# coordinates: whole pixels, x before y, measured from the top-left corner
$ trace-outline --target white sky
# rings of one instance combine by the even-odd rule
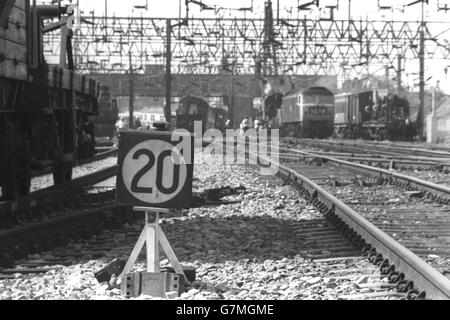
[[[333,5],[338,5],[338,11],[334,14],[337,19],[348,17],[349,2],[351,2],[351,14],[353,19],[365,18],[368,16],[377,19],[391,19],[394,15],[396,19],[403,18],[410,20],[418,20],[421,15],[421,4],[416,4],[409,7],[404,7],[415,0],[320,0],[320,6],[322,9],[326,6]],[[131,0],[127,1],[119,0],[107,0],[108,6],[108,13],[118,16],[141,15],[155,17],[168,17],[173,18],[179,16],[179,8],[180,0]],[[253,2],[253,13],[246,11],[247,17],[257,17],[262,18],[264,11],[264,0],[198,0],[211,7],[235,9],[251,7]],[[450,0],[429,0],[429,4],[426,8],[426,15],[428,20],[446,21],[450,16],[450,11],[446,13],[443,11],[437,12],[438,5],[443,8],[446,4],[450,8]],[[279,0],[280,6],[280,17],[286,17],[296,18],[298,14],[296,8],[298,4],[304,4],[310,2],[310,0]],[[86,13],[93,10],[96,15],[104,15],[105,9],[105,0],[79,0],[81,9]],[[201,11],[198,5],[191,3],[189,7],[190,9],[190,16],[201,17],[211,17],[216,15],[211,11]],[[243,17],[245,13],[234,10],[219,10],[220,14],[225,17]],[[378,3],[382,6],[392,6],[394,10],[386,10],[378,11]],[[148,10],[136,9],[133,6],[144,6],[148,3]],[[276,11],[277,5],[277,0],[272,0],[274,11]],[[185,9],[184,0],[181,0],[183,16],[185,13]],[[300,16],[307,14],[311,14],[307,11],[300,11]],[[314,8],[313,12],[318,12]]]
[[[320,0],[320,9],[313,7],[313,11],[298,11],[296,6],[310,2],[310,0],[278,0],[280,4],[280,18],[296,18],[305,16],[312,17],[321,15],[327,18],[328,12],[324,7],[330,5],[338,5],[338,9],[335,13],[335,19],[348,19],[349,5],[351,1],[351,13],[352,19],[364,19],[368,18],[372,20],[399,20],[418,21],[421,17],[421,3],[407,7],[406,5],[415,0]],[[185,0],[107,0],[108,8],[108,14],[122,17],[142,15],[148,17],[175,18],[179,16],[180,1],[181,5],[182,18],[185,16]],[[191,16],[198,18],[218,17],[231,18],[237,17],[264,18],[264,0],[198,0],[209,6],[214,7],[217,11],[201,11],[198,5],[191,3],[189,7]],[[438,79],[441,83],[442,89],[450,93],[450,70],[447,78],[444,71],[445,66],[450,65],[450,61],[426,61],[426,78],[433,74],[433,79],[428,81],[427,86],[434,86]],[[428,21],[450,21],[450,0],[429,0],[429,5],[425,5],[425,16]],[[103,16],[105,12],[105,0],[79,0],[81,10],[87,15],[93,10],[95,16]],[[272,0],[275,18],[276,16],[277,0]],[[391,6],[391,10],[379,10],[377,6]],[[237,11],[238,8],[249,8],[253,6],[253,11]],[[135,6],[147,6],[149,10],[133,8]],[[408,80],[410,85],[418,81],[412,77]],[[443,10],[439,11],[438,7],[442,8],[448,6],[449,12]],[[223,10],[218,8],[228,8]]]

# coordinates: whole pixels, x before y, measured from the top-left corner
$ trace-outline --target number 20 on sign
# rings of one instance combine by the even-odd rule
[[[172,133],[152,131],[148,132],[136,131],[130,131],[121,133],[119,152],[119,163],[117,183],[118,200],[123,204],[133,206],[147,206],[161,208],[190,208],[192,199],[192,188],[194,153],[194,144],[192,135],[178,135],[176,141],[172,141]]]

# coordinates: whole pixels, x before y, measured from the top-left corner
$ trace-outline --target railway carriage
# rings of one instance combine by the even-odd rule
[[[335,132],[339,137],[354,138],[359,137],[362,123],[368,119],[363,109],[369,106],[373,106],[373,94],[372,90],[367,92],[355,93],[344,93],[336,95],[335,100],[336,107],[335,124]]]
[[[330,137],[333,133],[333,124],[335,113],[334,94],[326,88],[322,87],[311,87],[285,96],[283,100],[280,112],[280,134],[283,136],[291,136],[301,138],[325,138]]]
[[[73,165],[80,158],[89,157],[89,153],[95,151],[93,135],[93,127],[90,118],[98,113],[98,103],[99,87],[98,83],[74,72],[71,41],[71,33],[66,23],[61,22],[43,26],[46,19],[54,19],[67,13],[67,9],[58,5],[47,5],[37,6],[36,1],[26,0],[8,0],[0,2],[0,182],[2,199],[14,199],[29,193],[32,172],[51,167],[55,183],[61,183],[71,179]],[[45,61],[43,49],[43,39],[44,33],[53,31],[61,27],[61,65],[53,68]]]

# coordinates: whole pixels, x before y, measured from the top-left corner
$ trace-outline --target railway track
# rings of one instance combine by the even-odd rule
[[[408,292],[398,292],[395,283],[390,283],[381,275],[380,270],[361,255],[361,243],[351,241],[327,219],[327,212],[321,212],[303,199],[299,199],[296,191],[291,188],[286,193],[287,198],[279,199],[273,194],[274,190],[286,190],[275,177],[259,178],[263,180],[257,183],[265,188],[266,204],[260,204],[261,188],[255,187],[253,182],[248,184],[248,193],[232,196],[242,198],[243,204],[234,204],[215,211],[200,209],[194,210],[188,214],[176,214],[167,218],[164,228],[170,238],[174,241],[176,250],[182,252],[180,261],[193,261],[200,277],[215,279],[220,299],[258,298],[257,292],[271,297],[297,299],[323,299],[327,297],[334,299],[405,299]],[[116,254],[107,253],[112,249],[128,253],[142,228],[131,227],[123,229],[115,228],[113,233],[104,233],[100,236],[88,241],[78,241],[65,247],[43,252],[39,255],[33,255],[19,261],[17,267],[0,270],[0,279],[11,279],[11,283],[15,283],[15,277],[18,273],[24,277],[51,271],[54,265],[72,265],[84,260],[86,255],[98,258],[112,257],[117,258]],[[297,204],[285,214],[282,208],[279,214],[270,208],[262,217],[257,205],[268,206],[279,200],[286,206],[291,201]],[[249,199],[253,199],[252,215],[241,211]],[[126,239],[130,240],[130,249],[118,248]],[[245,175],[240,167],[238,177]],[[276,187],[267,187],[268,183],[276,184]],[[303,211],[301,218],[297,210]],[[63,234],[63,239],[70,238]]]
[[[446,152],[450,152],[450,147],[445,145],[439,144],[423,144],[423,143],[418,145],[416,142],[387,142],[368,141],[364,141],[364,144],[371,145],[378,145],[385,146],[387,145],[393,148],[397,148],[397,147],[414,149],[415,148],[427,150]],[[354,142],[354,140],[342,140],[345,142]]]
[[[384,157],[388,157],[393,160],[403,159],[406,160],[411,160],[430,161],[447,165],[450,163],[450,152],[438,150],[430,150],[421,148],[413,147],[392,146],[384,144],[376,144],[365,142],[351,141],[329,140],[296,139],[295,139],[290,138],[283,141],[292,145],[308,146],[308,147],[341,152],[345,152],[357,155],[368,155],[375,156],[379,158]]]
[[[327,215],[329,221],[346,235],[355,245],[364,247],[364,251],[370,261],[378,265],[391,284],[395,285],[410,298],[450,299],[450,282],[447,277],[450,269],[450,253],[448,249],[449,227],[448,211],[444,205],[450,203],[450,189],[411,177],[398,174],[385,170],[353,163],[329,157],[316,155],[296,150],[290,150],[298,155],[296,159],[289,154],[285,159],[281,153],[280,175],[300,190],[304,196],[323,213]]]
[[[329,157],[350,162],[362,164],[379,168],[392,170],[419,171],[434,171],[444,173],[450,172],[450,162],[447,163],[430,160],[424,160],[408,159],[404,157],[375,157],[363,154],[335,153],[311,151],[314,155],[320,156]],[[298,153],[293,152],[288,148],[279,148],[283,153],[283,158],[291,158],[295,160],[298,156]]]
[[[94,162],[106,159],[112,157],[116,157],[118,153],[118,149],[114,147],[111,148],[99,149],[99,152],[97,153],[92,157],[88,159],[82,160],[77,162],[76,166],[81,166]],[[48,167],[48,169],[32,172],[32,178],[35,178],[43,175],[50,174],[52,173],[52,169]]]
[[[386,152],[382,155],[368,143],[363,147],[343,147],[339,144],[341,141],[337,144],[331,141],[295,140],[289,139],[285,139],[282,144],[282,150],[286,155],[296,149],[299,151],[308,151],[316,155],[338,159],[350,162],[358,163],[379,168],[391,170],[435,183],[450,186],[450,177],[447,175],[450,171],[450,158],[444,158],[427,157],[407,155],[400,155],[396,153]],[[295,151],[293,157],[296,157]],[[365,150],[359,151],[365,148]]]
[[[16,201],[0,202],[0,266],[11,266],[14,261],[27,255],[57,246],[64,245],[70,240],[89,237],[102,231],[103,227],[119,226],[123,219],[127,219],[127,209],[123,208],[116,203],[114,190],[100,191],[89,187],[111,178],[116,174],[117,167],[113,166],[64,184],[40,190]]]
[[[303,197],[320,212],[321,216],[314,220],[293,223],[290,228],[295,240],[301,241],[305,251],[323,274],[328,286],[332,289],[340,281],[354,282],[361,291],[357,294],[341,295],[341,299],[450,299],[450,286],[447,277],[450,266],[448,244],[449,240],[447,211],[443,205],[450,203],[450,190],[433,184],[386,170],[370,167],[320,155],[294,150],[279,155],[282,161],[280,174],[285,180],[299,189]],[[62,205],[62,211],[75,210],[68,215],[63,215],[0,232],[0,266],[9,267],[17,260],[35,252],[40,252],[100,233],[103,228],[118,228],[133,217],[127,210],[114,202],[113,191],[107,191],[85,198],[81,195],[78,201]],[[86,189],[88,185],[94,185],[96,181],[83,181],[71,190]],[[55,197],[62,197],[56,189],[48,190]],[[4,269],[6,274],[14,273],[17,269]],[[358,253],[362,249],[365,254],[362,258]],[[32,266],[32,261],[25,262],[25,266]],[[31,273],[41,271],[32,268]]]
[[[6,216],[20,212],[25,212],[31,210],[38,209],[47,205],[57,203],[66,199],[70,199],[74,197],[73,191],[81,190],[84,187],[92,185],[108,179],[112,177],[117,173],[117,166],[112,166],[98,171],[92,174],[86,175],[65,183],[48,187],[47,188],[38,190],[25,197],[20,198],[16,200],[6,201],[0,202],[0,216],[3,220]]]
[[[89,163],[106,159],[106,158],[115,157],[118,155],[118,148],[114,147],[113,148],[109,148],[102,150],[93,156],[92,158],[81,161],[80,161],[76,164],[79,166]]]

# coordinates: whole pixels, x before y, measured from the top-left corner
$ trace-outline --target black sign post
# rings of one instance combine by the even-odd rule
[[[182,267],[159,224],[160,215],[169,213],[171,209],[190,208],[192,199],[192,189],[194,154],[194,139],[192,135],[173,135],[169,132],[147,131],[130,131],[121,133],[119,149],[119,162],[117,182],[118,199],[122,204],[133,206],[134,212],[145,212],[145,226],[138,240],[122,273],[122,292],[128,297],[148,294],[165,298],[169,291],[175,291],[178,295],[183,285],[179,282],[184,276],[184,282],[188,282]],[[147,273],[129,274],[145,244],[146,248],[147,264]],[[159,250],[161,246],[177,274],[160,274],[160,259]]]

